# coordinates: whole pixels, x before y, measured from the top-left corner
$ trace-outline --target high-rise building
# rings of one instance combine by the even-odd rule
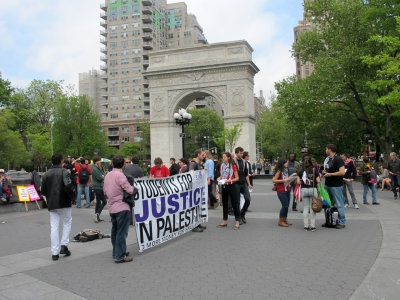
[[[263,94],[263,90],[261,90],[260,89],[259,96],[254,95],[254,100],[255,116],[256,120],[259,120],[263,111],[266,109],[265,99]]]
[[[140,141],[140,123],[150,118],[150,98],[148,82],[141,73],[149,67],[149,52],[167,48],[181,48],[207,43],[202,30],[194,15],[188,14],[186,3],[167,4],[166,0],[107,0],[99,6],[103,12],[99,15],[101,19],[100,25],[104,28],[100,33],[102,37],[99,41],[104,45],[101,49],[102,54],[101,59],[105,64],[100,67],[103,72],[98,75],[105,82],[101,96],[96,98],[96,107],[101,115],[102,126],[108,138],[109,145],[119,147],[125,142]]]
[[[309,62],[302,63],[299,57],[295,57],[296,65],[296,74],[298,78],[305,78],[310,75],[313,71],[314,70],[314,66]],[[298,38],[301,33],[307,31],[313,30],[314,26],[315,26],[312,22],[308,21],[305,14],[304,13],[303,20],[299,20],[299,24],[295,27],[294,28],[294,41],[295,45],[298,41]]]
[[[104,80],[100,71],[96,70],[90,70],[89,72],[83,73],[79,73],[79,95],[85,95],[89,98],[92,103],[93,108],[99,112],[104,112],[104,107],[102,104],[107,96],[105,89],[106,88],[106,84]]]

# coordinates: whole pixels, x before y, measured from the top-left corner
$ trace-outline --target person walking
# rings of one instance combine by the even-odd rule
[[[91,168],[86,164],[86,160],[85,158],[81,158],[80,160],[81,164],[75,164],[77,175],[77,208],[81,208],[81,198],[82,192],[84,192],[86,201],[86,208],[90,208],[90,190],[89,190],[92,185],[92,181]]]
[[[213,158],[211,153],[209,150],[205,150],[206,158],[205,167],[207,175],[208,192],[209,200],[209,208],[214,209],[217,202],[217,200],[213,192],[212,185],[213,187],[214,177],[214,162],[212,158]]]
[[[353,183],[356,177],[357,173],[357,171],[354,163],[352,159],[348,158],[347,154],[343,153],[342,152],[341,157],[345,164],[345,174],[343,178],[343,195],[345,204],[345,208],[349,207],[349,203],[346,190],[348,190],[352,200],[353,205],[355,209],[359,209],[359,208],[355,194],[353,190]]]
[[[129,183],[126,177],[123,173],[122,169],[124,165],[124,158],[119,155],[113,157],[113,170],[105,176],[103,190],[108,199],[108,206],[112,224],[111,235],[111,242],[113,247],[112,254],[115,263],[121,263],[130,262],[134,259],[128,256],[130,252],[127,252],[126,239],[128,235],[131,213],[129,205],[123,201],[123,197],[124,191],[129,194],[133,194],[133,188]]]
[[[323,175],[325,179],[325,188],[328,193],[333,205],[337,207],[339,216],[338,223],[336,226],[337,229],[341,229],[345,228],[346,220],[346,215],[344,206],[343,189],[343,177],[345,174],[345,167],[344,162],[341,158],[336,155],[337,151],[336,145],[332,144],[328,144],[326,147],[326,153],[328,156],[324,163],[324,168]]]
[[[290,180],[288,172],[288,164],[287,160],[283,158],[279,158],[274,170],[275,174],[273,178],[272,182],[276,184],[276,190],[277,194],[282,206],[280,212],[278,225],[283,227],[287,227],[293,224],[287,221],[288,211],[290,200]]]
[[[240,205],[240,194],[243,194],[245,201],[243,207],[240,212],[241,218],[241,223],[243,224],[248,223],[245,216],[248,208],[249,208],[251,199],[250,194],[250,189],[254,188],[250,183],[249,176],[249,172],[248,165],[243,158],[244,150],[242,147],[237,147],[235,150],[235,156],[234,161],[237,167],[238,171],[239,178],[235,186],[237,191],[237,198]]]
[[[103,187],[104,182],[105,174],[101,167],[101,157],[97,155],[96,154],[93,158],[93,164],[91,169],[92,171],[92,175],[93,189],[96,197],[96,201],[94,221],[96,223],[103,221],[100,217],[100,215],[103,209],[107,204],[107,201],[104,194]]]
[[[397,200],[398,198],[397,189],[400,188],[400,159],[398,159],[396,154],[397,153],[394,152],[390,153],[390,158],[388,162],[388,166],[387,168],[389,172],[389,176],[391,180],[393,195],[394,193],[394,199]]]
[[[372,168],[369,162],[369,161],[368,157],[364,157],[363,160],[363,164],[360,169],[360,174],[362,178],[361,182],[363,186],[363,204],[365,205],[369,205],[367,198],[368,190],[371,189],[372,197],[372,204],[375,205],[379,205],[376,198],[376,188],[375,183],[369,183],[370,179],[369,178],[372,171]]]
[[[55,261],[59,259],[59,254],[64,254],[64,256],[70,256],[72,252],[68,249],[70,230],[71,232],[72,219],[71,210],[74,188],[68,171],[62,167],[62,163],[63,159],[62,155],[57,153],[51,157],[52,164],[52,168],[45,173],[42,180],[41,189],[42,195],[46,198],[48,209],[50,215],[51,239],[51,248],[52,260]],[[63,227],[61,241],[59,237],[60,227],[60,220],[62,221]]]
[[[314,232],[316,229],[315,221],[316,217],[316,213],[312,209],[312,200],[313,196],[317,197],[317,189],[314,187],[317,187],[320,180],[319,174],[319,170],[314,167],[311,159],[309,156],[305,156],[303,159],[301,168],[300,168],[297,179],[297,184],[301,186],[301,197],[303,205],[303,216],[304,230],[307,231],[309,230]]]
[[[235,224],[234,229],[237,230],[240,228],[240,205],[237,192],[235,186],[239,179],[237,167],[235,163],[231,157],[231,153],[226,152],[222,154],[222,159],[223,161],[220,168],[220,176],[218,179],[219,182],[223,181],[222,188],[223,217],[223,222],[216,227],[220,228],[227,227],[228,213],[228,198],[231,198],[232,205],[235,217]]]

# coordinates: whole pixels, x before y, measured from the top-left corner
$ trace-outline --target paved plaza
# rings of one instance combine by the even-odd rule
[[[216,299],[397,299],[400,292],[400,201],[394,201],[391,192],[378,192],[379,206],[361,206],[360,210],[347,208],[347,227],[343,230],[321,228],[323,217],[321,213],[317,217],[317,232],[304,232],[301,213],[290,211],[288,219],[295,224],[289,228],[277,227],[280,205],[275,192],[271,191],[271,179],[257,179],[252,196],[251,211],[247,217],[248,222],[237,231],[233,230],[234,220],[231,216],[227,228],[216,228],[217,224],[222,221],[222,207],[210,211],[207,229],[204,233],[190,233],[142,253],[138,252],[134,228],[129,229],[128,250],[133,254],[134,262],[125,264],[115,264],[112,259],[110,238],[91,242],[70,244],[72,255],[55,262],[51,261],[49,218],[47,210],[0,214],[0,299]],[[93,223],[93,207],[89,209],[73,209],[73,223],[71,237],[77,232],[85,228],[100,229],[103,233],[110,234],[111,225],[107,210],[102,214],[105,221],[97,224]],[[358,201],[362,203],[361,184],[355,183]]]

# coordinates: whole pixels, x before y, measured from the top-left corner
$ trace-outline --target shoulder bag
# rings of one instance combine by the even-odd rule
[[[313,191],[312,202],[311,207],[314,212],[319,212],[321,211],[323,206],[323,202],[321,198],[317,196],[317,197],[314,196],[315,184],[315,169],[313,166]]]

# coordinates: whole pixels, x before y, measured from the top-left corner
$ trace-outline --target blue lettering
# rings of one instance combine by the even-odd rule
[[[186,209],[186,205],[188,192],[184,192],[180,193],[180,195],[181,199],[182,197],[183,203],[183,207],[184,211]]]
[[[168,205],[171,206],[168,210],[169,215],[170,214],[173,214],[177,212],[178,212],[179,208],[179,202],[175,200],[177,200],[179,199],[178,195],[174,194],[173,194],[168,197]]]
[[[158,201],[157,202],[157,198],[152,198],[151,200],[152,210],[152,214],[155,218],[159,218],[163,216],[164,216],[166,208],[165,207],[165,196],[161,196],[163,197],[160,197],[160,201]],[[159,202],[161,202],[161,209],[159,213],[157,211],[157,207],[159,204]]]
[[[142,202],[143,212],[143,216],[140,216],[140,214],[135,214],[135,219],[137,223],[139,223],[143,222],[147,220],[149,216],[149,213],[148,200],[143,200]]]
[[[201,199],[201,192],[199,188],[197,188],[196,190],[195,188],[194,195],[194,205],[196,206],[200,204]],[[199,193],[200,195],[198,195]]]

